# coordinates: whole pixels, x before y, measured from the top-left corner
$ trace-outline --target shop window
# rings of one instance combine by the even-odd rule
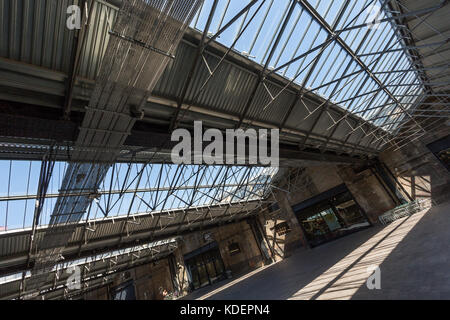
[[[239,244],[237,242],[233,242],[228,245],[229,254],[232,255],[233,255],[237,254],[241,252]]]
[[[450,135],[449,135],[429,144],[427,146],[430,150],[441,162],[450,172]]]
[[[295,212],[307,239],[311,247],[313,247],[370,226],[362,210],[354,200],[352,196],[348,190],[343,191],[344,187],[337,187],[322,194],[307,200],[300,204],[294,206]]]
[[[286,234],[290,232],[291,230],[288,223],[287,222],[283,222],[276,225],[275,225],[274,229],[278,236],[281,236]]]
[[[113,294],[112,295],[112,299],[115,300],[136,300],[134,284],[132,280],[127,282],[120,285],[112,290]]]
[[[438,158],[449,171],[450,171],[450,148],[443,150],[436,154]]]

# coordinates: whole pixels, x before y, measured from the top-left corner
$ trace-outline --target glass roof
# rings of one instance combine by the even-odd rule
[[[406,111],[413,108],[418,96],[423,92],[423,87],[409,57],[403,49],[403,42],[386,10],[377,11],[386,1],[364,0],[349,1],[345,0],[310,0],[306,1],[284,0],[258,0],[230,26],[216,40],[256,62],[304,87],[389,132],[394,132],[405,119]],[[209,15],[213,13],[208,33],[210,37],[216,33],[252,1],[219,0],[215,11],[211,12],[214,0],[206,0],[191,24],[191,28],[204,31]],[[326,23],[348,47],[354,55],[350,54],[334,37],[330,41],[331,36],[324,26],[315,19],[304,3],[306,3],[321,16]],[[377,19],[382,21],[375,25],[366,25],[378,13]],[[287,65],[286,63],[297,57],[301,58]],[[269,55],[273,47],[273,56]],[[276,38],[281,33],[278,43]],[[358,61],[363,63],[367,70]]]
[[[161,164],[134,164],[118,163],[110,168],[98,191],[98,196],[84,215],[82,220],[102,219],[106,217],[117,217],[138,214],[166,212],[183,209],[241,202],[263,199],[267,194],[272,177],[277,172],[277,168],[261,167],[189,165]],[[41,166],[41,161],[32,161],[0,160],[0,171],[3,184],[0,185],[0,232],[16,229],[31,227],[33,220]],[[67,167],[67,162],[56,162],[52,174],[38,225],[48,225],[58,197],[58,192]]]
[[[212,10],[214,0],[205,0],[199,12],[192,21],[191,27],[203,31],[212,12],[212,18],[208,33],[210,37],[216,33],[248,5],[252,6],[219,36],[216,40],[252,60],[305,87],[389,132],[394,132],[407,117],[406,110],[411,109],[423,90],[416,72],[403,48],[403,43],[389,17],[389,13],[383,10],[378,18],[381,22],[374,26],[367,25],[368,18],[373,14],[370,5],[382,6],[379,0],[338,1],[318,0],[264,0],[252,1],[218,0],[216,9]],[[93,219],[131,214],[166,211],[234,202],[263,199],[276,169],[272,168],[228,166],[189,166],[166,164],[117,164],[112,166],[102,184],[98,195],[82,219]],[[3,183],[0,187],[0,231],[30,227],[33,219],[41,163],[36,161],[0,161],[0,170]],[[48,225],[68,163],[56,162],[38,224]],[[337,124],[341,119],[333,119]]]

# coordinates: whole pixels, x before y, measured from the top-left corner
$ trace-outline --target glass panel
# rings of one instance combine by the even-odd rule
[[[160,211],[165,212],[175,209],[185,209],[189,207],[204,207],[238,201],[247,201],[261,199],[267,195],[272,176],[277,173],[277,168],[234,166],[228,169],[224,166],[209,166],[166,164],[137,164],[118,163],[110,168],[98,190],[99,194],[98,202],[111,204],[107,212],[107,217],[126,216],[129,211],[133,214],[143,214]],[[38,161],[0,160],[0,173],[5,183],[0,185],[0,197],[5,197],[0,203],[0,232],[22,228],[31,227],[33,222],[35,202],[42,162]],[[53,172],[50,177],[46,197],[38,223],[40,225],[49,225],[54,210],[55,202],[59,197],[58,193],[65,176],[70,174],[68,162],[54,162]],[[85,211],[82,216],[73,214],[70,221],[104,219],[105,212],[95,204],[89,214]],[[242,197],[230,199],[238,184],[240,188]],[[187,200],[197,187],[199,191],[191,204]],[[227,183],[211,187],[214,181],[227,181]],[[75,200],[75,192],[68,192],[66,196]],[[126,192],[122,193],[120,186],[126,186]],[[140,189],[140,192],[132,193],[133,189]],[[142,179],[136,179],[142,173]],[[217,197],[210,197],[213,193]],[[169,224],[171,219],[166,219]]]
[[[126,286],[121,286],[116,289],[113,295],[113,300],[136,300],[134,286],[132,282],[125,285]]]
[[[214,263],[211,261],[207,263],[206,264],[206,268],[210,279],[212,283],[213,282],[216,280],[217,280],[218,276],[214,267]]]
[[[342,219],[346,227],[350,227],[352,225],[360,223],[366,222],[365,218],[362,214],[358,205],[352,200],[345,202],[338,205],[336,205],[336,209],[338,213],[338,214]]]
[[[217,281],[223,278],[224,273],[225,269],[223,263],[220,253],[217,247],[204,252],[198,254],[195,256],[190,258],[185,262],[191,274],[191,279],[189,279],[194,290],[206,285]]]
[[[325,236],[329,231],[328,227],[326,223],[320,214],[316,214],[302,221],[302,226],[305,231],[307,239],[309,240],[312,246],[316,245],[325,240]]]
[[[221,260],[222,259],[215,259],[214,262],[216,269],[217,273],[219,274],[223,274],[224,270],[223,264]]]
[[[192,286],[196,289],[200,287],[200,283],[199,276],[197,269],[195,266],[189,266],[189,269],[191,273],[192,279],[191,278]]]
[[[206,285],[210,283],[209,280],[209,278],[205,267],[202,263],[202,265],[197,265],[198,275],[199,273],[200,285],[201,287]]]
[[[450,169],[450,148],[449,148],[440,152],[439,151],[438,157],[441,161],[446,167],[449,171]]]
[[[249,11],[240,17],[215,40],[245,57],[271,69],[275,68],[278,74],[334,102],[349,111],[385,130],[395,133],[406,112],[399,109],[392,96],[407,108],[412,108],[424,91],[418,72],[407,70],[415,67],[402,45],[403,41],[399,32],[391,22],[382,20],[390,17],[385,1],[361,0],[355,1],[333,0],[308,0],[313,10],[307,10],[301,5],[296,5],[289,16],[290,5],[295,2],[287,0],[270,0],[266,1],[256,1]],[[208,30],[204,30],[214,1],[207,0],[189,25],[193,28],[214,34],[248,4],[250,0],[239,1],[219,0]],[[335,40],[326,47],[322,46],[330,35],[318,21],[322,19],[334,28],[347,49]],[[376,13],[381,22],[374,25],[369,23],[376,8],[384,8]],[[362,72],[359,61],[364,64],[369,72]],[[317,56],[319,61],[313,68],[311,65]],[[291,64],[284,65],[296,57],[300,58]],[[395,108],[385,108],[386,105],[395,103]],[[275,40],[281,31],[279,41],[275,47]],[[341,77],[346,77],[339,81],[332,81]],[[273,55],[268,56],[273,48]],[[358,62],[354,55],[359,57]]]
[[[349,192],[343,192],[319,203],[313,205],[297,213],[297,215],[305,232],[306,237],[312,247],[316,246],[322,243],[355,231],[370,225],[364,215],[363,211],[353,199]]]
[[[330,230],[333,231],[341,228],[341,226],[339,222],[332,209],[331,208],[321,212],[321,214],[327,225]]]

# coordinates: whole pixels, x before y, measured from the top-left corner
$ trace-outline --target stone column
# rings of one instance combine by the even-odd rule
[[[307,240],[306,236],[290,204],[289,201],[285,192],[279,192],[277,196],[277,200],[279,204],[280,208],[282,208],[289,219],[290,224],[292,227],[292,231],[294,231],[299,234],[299,237],[303,247],[308,249],[310,247]]]

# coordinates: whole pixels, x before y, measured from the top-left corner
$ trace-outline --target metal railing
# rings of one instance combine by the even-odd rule
[[[417,199],[410,202],[399,206],[392,209],[383,214],[384,215],[379,216],[379,220],[383,226],[403,217],[409,216],[415,213],[431,207],[432,207],[433,203],[432,199]]]

